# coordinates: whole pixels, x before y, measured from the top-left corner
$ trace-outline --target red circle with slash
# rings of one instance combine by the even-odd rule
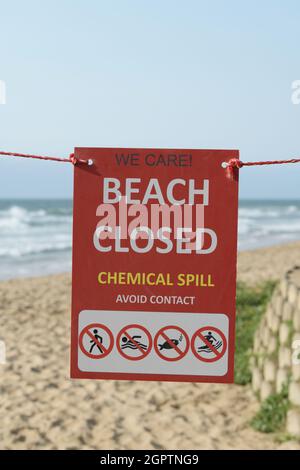
[[[222,358],[226,352],[227,346],[227,341],[225,336],[223,332],[217,328],[212,326],[208,326],[199,329],[195,332],[192,338],[191,343],[191,347],[192,351],[196,358],[202,361],[207,362],[215,362]],[[223,347],[221,352],[212,345],[205,337],[203,333],[209,331],[210,331],[220,336],[223,343]],[[201,352],[197,351],[195,344],[196,339],[200,339],[210,350],[214,355],[214,356],[210,358],[201,356]]]
[[[153,340],[152,342],[152,337],[150,333],[146,328],[141,325],[137,324],[130,324],[123,328],[118,334],[116,341],[118,351],[122,357],[129,360],[136,361],[144,359],[150,352],[152,348]],[[146,336],[148,340],[148,347],[145,351],[142,346],[140,342],[136,341],[132,336],[136,336],[128,333],[128,330],[132,329],[139,330],[143,332]],[[128,354],[122,349],[120,344],[121,342],[122,336],[127,338],[132,346],[131,350],[138,351],[141,353],[137,356],[132,356]]]
[[[154,340],[154,348],[157,354],[161,359],[172,362],[177,361],[183,358],[187,353],[189,349],[189,338],[186,332],[182,328],[175,326],[170,325],[160,329],[157,333]],[[185,339],[186,345],[183,351],[180,349],[179,344],[174,343],[174,339],[169,337],[166,331],[168,330],[175,330],[179,332]],[[158,349],[158,342],[160,335],[164,339],[165,343],[171,347],[166,350],[173,350],[177,352],[178,356],[174,357],[169,357],[165,355],[161,352],[162,348]]]
[[[81,332],[79,338],[79,345],[82,352],[89,357],[93,359],[100,359],[105,357],[111,352],[113,348],[114,340],[113,335],[109,328],[102,324],[93,323],[86,326]],[[95,343],[95,345],[99,347],[104,352],[97,354],[93,354],[86,350],[84,346],[83,341],[85,335],[88,335]],[[89,330],[95,328],[96,328],[104,331],[108,336],[110,341],[108,347],[104,346]]]

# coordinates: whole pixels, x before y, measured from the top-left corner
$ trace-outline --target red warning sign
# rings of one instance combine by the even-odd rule
[[[128,360],[135,361],[141,360],[148,356],[152,348],[152,339],[151,335],[148,330],[144,327],[140,325],[136,324],[132,324],[123,328],[119,333],[117,337],[116,342],[117,348],[121,356]]]
[[[219,329],[215,327],[211,326],[207,326],[199,329],[194,334],[191,341],[191,347],[192,351],[196,358],[202,361],[207,362],[215,362],[222,358],[226,351],[227,347],[227,343],[226,338],[223,332]]]
[[[177,326],[167,326],[160,329],[157,333],[154,340],[154,348],[159,357],[167,361],[178,361],[184,357],[187,353],[189,349],[189,340],[188,336],[185,331],[181,328]]]
[[[113,335],[109,328],[102,324],[97,323],[93,323],[86,326],[81,332],[79,338],[79,346],[82,352],[87,356],[92,359],[100,359],[106,357],[111,352],[113,347],[114,341]]]
[[[75,148],[74,155],[78,160],[74,168],[72,301],[71,378],[196,382],[234,382],[235,303],[236,281],[238,192],[238,172],[234,172],[233,178],[227,178],[223,163],[240,157],[237,150],[124,148]],[[214,330],[201,331],[202,336],[195,336],[192,350],[191,343],[194,333],[207,325],[212,325],[224,333],[226,340]],[[217,346],[206,338],[210,331],[222,344]],[[92,324],[98,324],[99,331],[93,332]],[[151,339],[142,326],[150,333]],[[88,166],[83,160],[91,162]],[[126,325],[137,327],[129,329]]]

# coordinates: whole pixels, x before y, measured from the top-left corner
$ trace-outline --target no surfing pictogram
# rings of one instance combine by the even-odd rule
[[[83,328],[79,336],[79,346],[82,352],[87,356],[92,359],[101,359],[107,356],[111,352],[113,348],[114,340],[113,335],[109,328],[102,324],[98,323],[92,323]]]
[[[195,332],[192,338],[191,343],[191,348],[193,353],[198,360],[205,362],[215,362],[222,358],[226,352],[227,346],[227,341],[225,336],[223,332],[219,329],[215,327],[211,326],[207,326],[199,329]]]
[[[189,349],[189,340],[188,336],[184,330],[178,326],[169,325],[162,328],[158,331],[154,339],[154,348],[157,354],[161,359],[172,362],[173,361],[178,361],[184,357],[187,353]]]
[[[131,361],[136,361],[144,359],[150,352],[152,348],[153,341],[150,332],[146,328],[141,325],[137,324],[131,324],[121,329],[121,330],[118,334],[116,341],[118,351],[122,357]]]

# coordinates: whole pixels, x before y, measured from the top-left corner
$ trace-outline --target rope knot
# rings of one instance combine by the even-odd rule
[[[238,159],[236,158],[232,158],[227,162],[226,171],[226,176],[230,179],[232,180],[236,178],[237,176],[237,170],[238,170],[243,167],[244,163]]]
[[[230,159],[228,163],[228,167],[237,168],[239,169],[243,167],[243,165],[244,165],[242,161],[236,158],[231,158],[233,159]]]
[[[77,164],[78,160],[75,156],[74,153],[71,153],[69,157],[70,162],[75,166]]]

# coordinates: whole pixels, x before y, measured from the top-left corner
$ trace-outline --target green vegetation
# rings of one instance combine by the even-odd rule
[[[260,320],[266,309],[267,304],[271,297],[275,284],[272,282],[266,282],[266,283],[256,288],[250,288],[242,284],[238,284],[237,293],[237,309],[236,332],[235,372],[235,383],[243,385],[247,384],[251,382],[251,373],[249,363],[250,354],[253,344],[254,334],[259,324]]]
[[[249,362],[250,356],[253,346],[254,335],[259,325],[260,321],[266,310],[267,304],[270,299],[276,283],[268,282],[257,288],[251,288],[239,283],[237,290],[237,311],[236,334],[235,374],[235,383],[243,385],[247,384],[251,382],[251,372]],[[286,384],[280,393],[270,395],[267,399],[262,402],[260,409],[251,422],[252,427],[261,432],[268,433],[277,432],[282,430],[286,419],[286,415],[289,408],[288,391],[288,384]]]
[[[259,411],[256,415],[251,422],[253,428],[261,432],[268,433],[280,431],[285,422],[287,412],[289,407],[288,392],[288,385],[285,385],[282,389],[281,393],[270,395],[267,399],[262,402],[261,407]]]

